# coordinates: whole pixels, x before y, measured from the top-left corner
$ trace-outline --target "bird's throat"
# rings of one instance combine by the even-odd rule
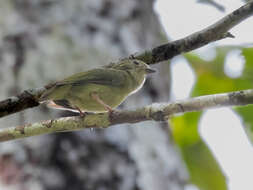
[[[140,89],[141,89],[145,82],[146,77],[145,76],[145,75],[140,73],[139,75],[134,75],[133,73],[129,72],[128,73],[129,77],[130,75],[130,91],[132,91],[128,94],[130,95],[136,92]]]

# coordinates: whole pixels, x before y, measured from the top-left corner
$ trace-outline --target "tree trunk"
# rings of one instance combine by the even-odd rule
[[[162,43],[164,35],[156,14],[153,9],[153,0],[74,0],[12,0],[0,2],[0,75],[1,85],[0,98],[2,99],[28,88],[40,87],[52,81],[60,79],[77,72],[104,65],[139,51],[151,48]],[[173,190],[183,189],[186,182],[187,176],[185,169],[170,137],[167,123],[144,122],[134,125],[117,126],[106,129],[53,134],[34,137],[0,144],[0,189],[48,190],[111,189],[131,190],[136,189],[151,190],[155,189],[160,190],[168,189]],[[142,90],[128,98],[120,108],[135,108],[155,102],[169,100],[169,65],[165,63],[157,65],[158,73],[148,79]],[[1,126],[10,126],[52,118],[69,113],[49,109],[43,106],[4,118],[0,122]]]

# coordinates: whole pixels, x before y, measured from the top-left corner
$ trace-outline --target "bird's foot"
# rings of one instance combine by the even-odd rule
[[[96,92],[93,92],[90,94],[91,96],[95,101],[103,106],[105,110],[106,110],[110,113],[108,114],[113,114],[114,111],[113,108],[112,108],[108,105],[102,100],[100,98]]]
[[[80,117],[84,118],[87,114],[85,113],[87,112],[83,111],[79,108],[75,106],[75,109],[80,113]]]

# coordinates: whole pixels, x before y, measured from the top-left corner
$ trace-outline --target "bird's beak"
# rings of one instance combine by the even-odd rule
[[[156,70],[149,68],[147,68],[145,69],[146,73],[150,74],[148,73],[152,73],[156,72]]]

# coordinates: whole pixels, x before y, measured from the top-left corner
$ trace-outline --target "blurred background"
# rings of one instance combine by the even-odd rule
[[[136,124],[115,126],[107,129],[98,129],[38,136],[0,144],[0,189],[7,190],[110,190],[116,189],[127,190],[167,190],[197,190],[225,190],[252,189],[253,183],[251,179],[253,169],[251,163],[253,157],[251,144],[253,120],[251,114],[253,110],[252,105],[232,109],[224,108],[201,112],[189,113],[171,118],[168,123],[146,122]],[[0,99],[14,95],[25,89],[39,87],[77,72],[105,65],[119,59],[185,36],[208,26],[246,2],[239,0],[222,0],[218,1],[208,0],[169,1],[163,0],[79,0],[72,1],[64,0],[9,0],[0,2],[0,78],[1,84]],[[137,93],[130,96],[118,109],[133,109],[156,102],[163,102],[190,97],[253,88],[253,79],[251,75],[253,64],[252,32],[253,20],[251,17],[230,31],[237,38],[223,40],[211,44],[192,52],[174,58],[170,61],[154,65],[158,72],[147,80],[143,88]],[[0,127],[14,126],[67,115],[71,113],[49,109],[42,106],[0,119]]]

